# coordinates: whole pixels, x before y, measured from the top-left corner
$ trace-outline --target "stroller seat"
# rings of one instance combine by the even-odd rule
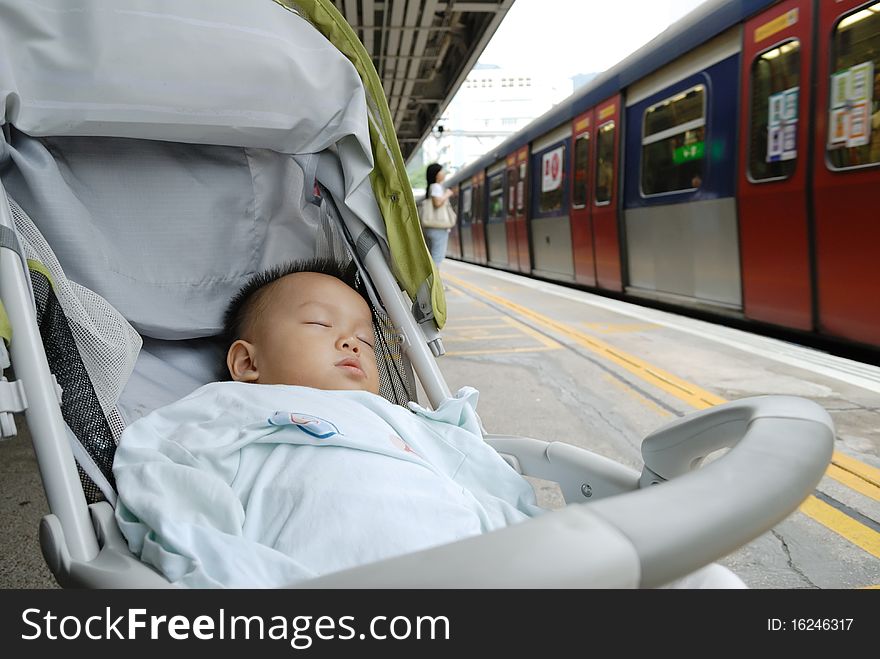
[[[61,585],[100,587],[165,587],[168,581],[131,555],[113,520],[112,454],[124,425],[214,379],[222,348],[213,337],[220,331],[224,305],[250,274],[272,265],[318,255],[356,262],[375,310],[383,396],[399,404],[417,398],[416,379],[434,408],[451,395],[434,360],[444,352],[440,333],[446,317],[442,286],[427,251],[381,86],[352,30],[327,0],[300,1],[297,14],[279,4],[218,1],[204,17],[204,2],[83,1],[79,12],[64,12],[62,0],[47,0],[38,6],[0,0],[0,97],[4,110],[0,148],[0,293],[11,331],[4,334],[19,383],[6,386],[22,394],[2,412],[26,411],[51,511],[40,526],[44,557]],[[797,508],[821,477],[830,459],[834,428],[826,412],[808,400],[760,396],[687,416],[651,434],[643,444],[644,469],[641,473],[566,443],[487,435],[486,439],[520,473],[560,483],[566,508],[493,533],[303,582],[302,587],[614,587],[659,586],[720,558],[767,530]],[[703,469],[694,470],[703,457],[723,447],[732,450]],[[54,34],[48,46],[35,37]]]

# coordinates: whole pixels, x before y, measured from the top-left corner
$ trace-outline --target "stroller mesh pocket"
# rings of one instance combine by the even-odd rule
[[[93,464],[77,465],[86,498],[90,503],[104,499],[104,493],[95,480],[115,489],[112,471],[112,464],[117,440],[125,426],[116,409],[116,402],[133,368],[142,343],[139,335],[112,306],[95,293],[68,280],[50,247],[32,221],[13,199],[8,198],[17,230],[29,263],[35,300],[37,321],[50,369],[63,391],[61,407],[62,416]],[[94,469],[101,471],[92,478],[87,474]]]
[[[67,279],[54,253],[34,223],[12,198],[8,198],[16,227],[28,260],[34,261],[44,268],[53,292],[67,320],[74,342],[105,417],[115,418],[114,409],[120,394],[133,369],[142,344],[141,337],[119,312],[96,293]]]
[[[115,488],[112,472],[112,464],[116,446],[116,442],[109,423],[103,412],[83,362],[80,357],[70,326],[45,274],[31,270],[31,277],[36,305],[38,325],[49,365],[63,391],[61,409],[63,418],[109,484]],[[104,499],[102,491],[87,474],[82,465],[78,464],[78,470],[87,501],[91,503]]]

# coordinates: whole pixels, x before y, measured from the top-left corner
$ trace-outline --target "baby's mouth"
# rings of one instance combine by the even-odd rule
[[[336,363],[336,366],[353,375],[360,377],[365,377],[365,371],[361,368],[360,363],[356,358],[348,357]]]

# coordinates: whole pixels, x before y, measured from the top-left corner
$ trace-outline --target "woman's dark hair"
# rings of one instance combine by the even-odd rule
[[[438,163],[432,163],[427,166],[426,175],[426,180],[428,186],[438,182],[436,180],[438,174],[444,167]]]

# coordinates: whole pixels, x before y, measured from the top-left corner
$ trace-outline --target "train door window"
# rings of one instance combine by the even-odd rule
[[[495,175],[489,178],[489,206],[488,221],[492,222],[504,220],[504,212],[505,208],[504,201],[504,175],[503,172]]]
[[[541,175],[538,205],[540,213],[547,213],[562,209],[564,197],[565,165],[565,144],[547,150],[541,157]]]
[[[587,200],[588,184],[589,176],[588,172],[590,137],[590,133],[584,133],[575,139],[574,150],[573,183],[572,198],[572,207],[578,209],[585,207]]]
[[[604,205],[610,203],[613,189],[614,140],[615,134],[615,123],[611,121],[598,127],[596,144],[597,150],[595,192],[594,199],[596,205]]]
[[[842,18],[835,27],[832,37],[830,95],[827,148],[827,163],[833,170],[870,166],[880,163],[880,2],[874,2]]]
[[[506,175],[507,181],[507,214],[512,216],[515,212],[516,194],[517,171],[515,168],[507,169]]]
[[[469,225],[473,220],[473,205],[472,201],[473,197],[473,187],[462,188],[462,222]]]
[[[795,172],[797,153],[798,102],[801,60],[799,40],[792,40],[777,45],[758,55],[752,63],[750,81],[750,124],[748,174],[751,181],[777,180],[790,177]]]
[[[521,163],[519,166],[519,174],[517,182],[516,197],[516,210],[518,215],[522,215],[524,208],[524,192],[526,176],[526,163]]]
[[[699,188],[704,177],[705,147],[705,86],[701,84],[679,93],[647,108],[643,121],[641,176],[641,192],[646,196],[691,190]]]

